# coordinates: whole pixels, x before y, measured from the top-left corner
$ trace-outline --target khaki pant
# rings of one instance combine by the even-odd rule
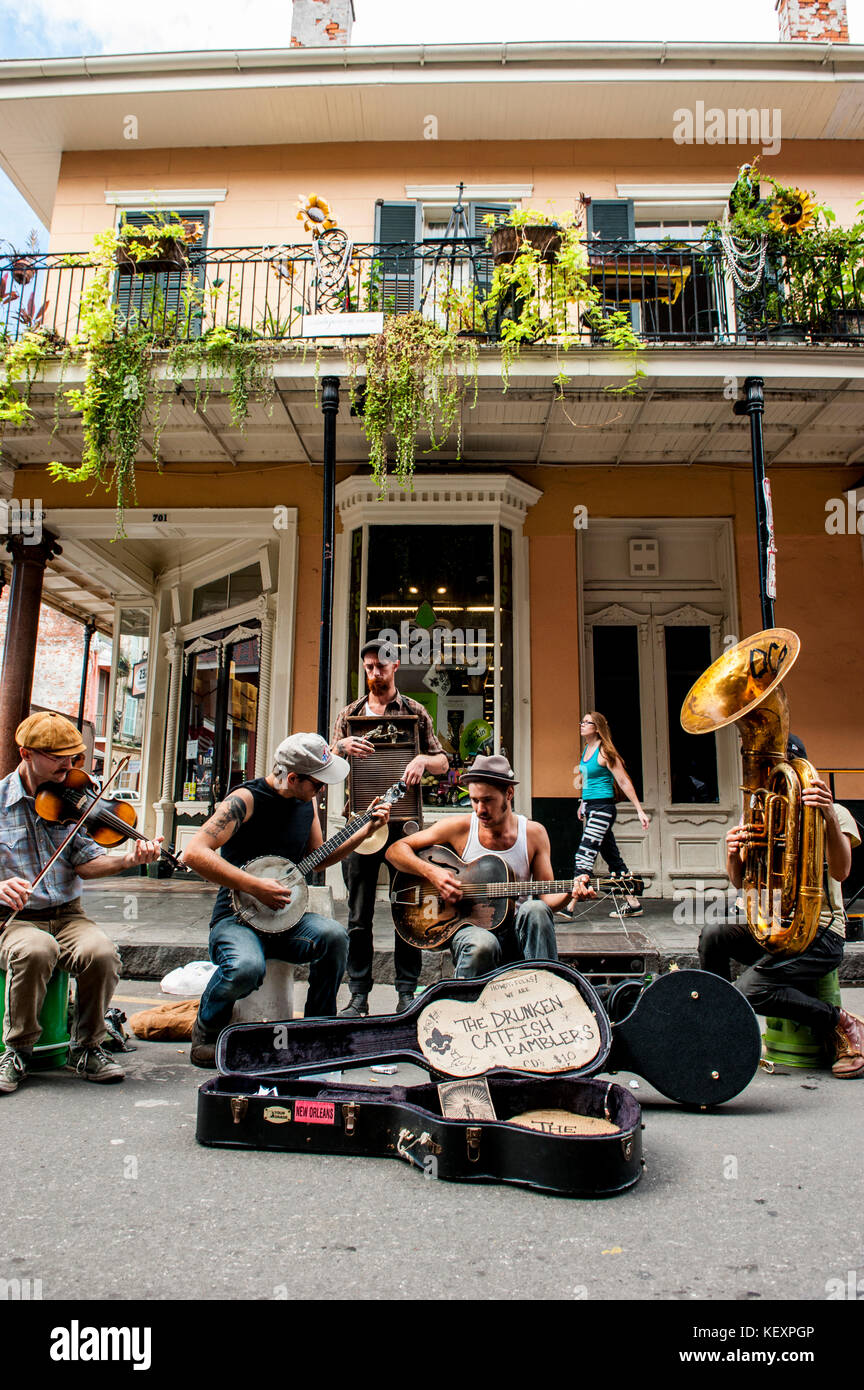
[[[0,968],[6,971],[6,991],[3,1042],[7,1048],[30,1048],[38,1041],[41,1031],[39,1017],[48,983],[55,969],[66,971],[78,981],[78,1005],[75,1043],[85,1046],[100,1045],[106,1035],[104,1019],[119,978],[120,959],[115,945],[105,933],[83,913],[79,898],[46,913],[28,916],[25,908],[0,934]]]

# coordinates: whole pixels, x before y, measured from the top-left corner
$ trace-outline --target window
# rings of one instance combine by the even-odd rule
[[[115,304],[120,313],[132,323],[144,317],[151,318],[155,327],[170,337],[198,337],[201,331],[202,313],[186,296],[196,293],[204,295],[206,246],[210,214],[208,210],[188,209],[176,212],[172,210],[160,211],[158,215],[167,219],[199,223],[203,228],[203,235],[187,252],[189,267],[187,271],[147,272],[130,276],[117,274],[115,289]],[[134,226],[146,226],[152,221],[153,214],[150,210],[124,212],[119,222]]]
[[[261,565],[257,562],[211,581],[195,589],[193,593],[192,621],[232,608],[238,607],[256,598],[262,591]]]
[[[129,756],[129,762],[114,784],[119,795],[137,799],[140,794],[144,710],[146,701],[148,660],[151,614],[148,609],[123,609],[118,627],[113,723],[112,756],[117,757]]]
[[[224,628],[192,643],[196,650],[188,650],[183,718],[180,727],[178,790],[183,801],[215,802],[225,797],[232,788],[255,777],[260,671],[260,641],[255,622],[232,632]]]
[[[477,753],[495,751],[495,729],[500,728],[498,751],[513,757],[512,645],[512,535],[508,529],[489,525],[469,525],[447,528],[433,525],[373,526],[369,526],[365,605],[357,591],[362,567],[352,564],[351,612],[366,613],[350,636],[354,653],[365,639],[383,635],[399,648],[401,666],[396,680],[400,691],[426,706],[440,742],[451,759],[451,770],[444,778],[424,778],[423,799],[426,806],[457,805],[462,795],[455,778]],[[349,698],[357,698],[357,667],[349,672]],[[356,541],[351,556],[358,558]]]

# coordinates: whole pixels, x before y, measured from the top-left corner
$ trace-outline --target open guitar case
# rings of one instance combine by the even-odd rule
[[[475,980],[446,979],[427,989],[403,1015],[231,1025],[220,1034],[216,1058],[219,1075],[200,1086],[196,1136],[201,1144],[323,1154],[400,1157],[439,1180],[512,1182],[548,1193],[582,1197],[610,1195],[634,1186],[642,1172],[641,1109],[631,1090],[596,1074],[634,1070],[672,1100],[698,1109],[720,1104],[738,1094],[756,1073],[761,1049],[758,1021],[743,996],[725,981],[700,971],[679,971],[660,977],[642,993],[628,1017],[612,1026],[595,990],[585,978],[559,962],[521,962]],[[407,1061],[428,1072],[429,1081],[410,1086],[365,1084],[348,1076],[336,1080],[319,1074],[392,1061]],[[438,1083],[462,1082],[443,1110]],[[495,1119],[481,1117],[491,1098]]]

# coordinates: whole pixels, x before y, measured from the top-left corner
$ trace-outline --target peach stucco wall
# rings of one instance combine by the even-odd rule
[[[615,197],[617,183],[733,183],[738,166],[758,153],[743,146],[676,146],[670,141],[508,141],[468,144],[420,139],[410,142],[158,150],[67,152],[63,157],[51,230],[51,249],[74,251],[89,247],[93,234],[113,221],[115,211],[105,203],[105,192],[111,189],[226,188],[228,197],[214,207],[210,240],[215,247],[310,240],[296,219],[297,195],[316,192],[328,199],[339,222],[356,240],[372,238],[375,198],[405,199],[405,184],[534,183],[531,205],[563,213],[574,207],[580,191],[594,197]],[[813,189],[834,208],[841,223],[851,222],[861,192],[864,158],[861,142],[831,142],[831,161],[826,160],[824,143],[785,141],[778,156],[762,160],[766,171],[780,180]]]
[[[528,514],[525,530],[530,555],[531,699],[534,795],[570,796],[570,770],[578,736],[580,636],[578,626],[576,533],[572,528],[573,504],[586,503],[590,518],[712,516],[733,518],[738,601],[737,630],[742,637],[761,628],[757,583],[752,478],[748,468],[552,467],[512,469],[544,493]],[[839,470],[776,469],[772,478],[778,551],[777,623],[799,631],[803,652],[787,683],[794,725],[818,766],[864,766],[864,735],[861,718],[864,677],[862,537],[825,534],[826,499],[840,496],[849,479]],[[320,607],[321,472],[307,467],[218,469],[185,465],[181,474],[169,465],[161,475],[143,466],[138,473],[138,506],[145,508],[195,507],[206,494],[209,505],[241,508],[273,505],[274,499],[298,508],[299,556],[295,648],[294,727],[315,727]],[[20,469],[15,478],[18,496],[40,496],[46,508],[70,506],[70,485],[50,483],[43,471]],[[847,779],[837,785],[843,796],[864,795],[864,782]],[[75,489],[74,506],[90,504]],[[341,467],[340,479],[354,470]]]
[[[575,502],[587,504],[590,518],[710,516],[733,517],[738,600],[737,631],[741,638],[762,628],[759,603],[752,474],[745,468],[593,469],[556,467],[520,471],[520,475],[544,490],[543,498],[530,510],[526,526],[531,558],[532,726],[535,795],[570,796],[571,754],[577,745],[579,708],[576,557],[576,532],[568,531]],[[864,733],[861,718],[864,677],[862,537],[825,534],[826,500],[840,495],[850,480],[839,470],[777,470],[772,481],[778,556],[778,596],[775,606],[775,624],[795,629],[802,638],[802,654],[787,683],[793,727],[804,740],[812,760],[822,767],[864,766]],[[864,795],[864,779],[838,781],[838,795]]]

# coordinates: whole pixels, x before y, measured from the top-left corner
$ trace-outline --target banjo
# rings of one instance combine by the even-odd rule
[[[291,901],[281,909],[270,909],[252,894],[231,889],[232,904],[235,915],[247,925],[262,933],[277,934],[292,929],[308,910],[308,885],[305,878],[321,865],[331,854],[371,821],[372,813],[368,811],[353,818],[331,838],[296,864],[284,857],[274,855],[260,856],[243,864],[243,871],[260,878],[274,879],[292,889]],[[379,798],[382,804],[391,805],[406,795],[407,785],[400,779]]]

